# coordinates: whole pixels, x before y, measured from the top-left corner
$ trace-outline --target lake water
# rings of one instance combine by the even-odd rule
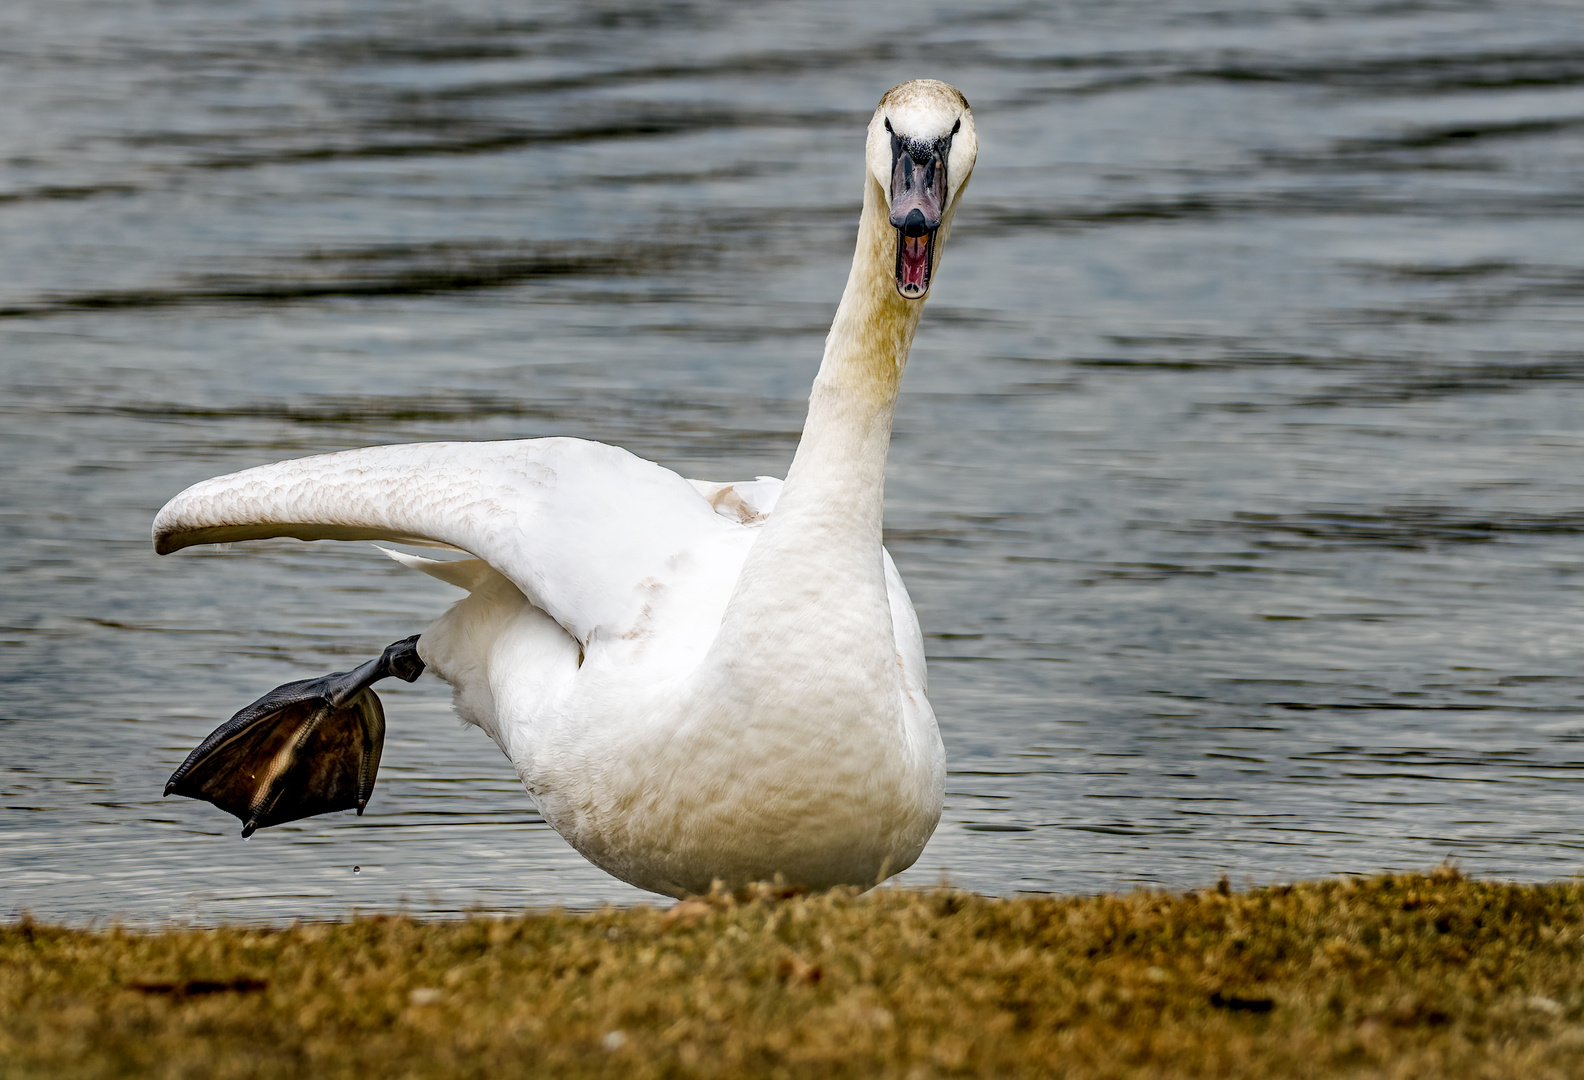
[[[0,20],[0,913],[71,921],[278,920],[400,909],[426,915],[645,900],[581,860],[541,820],[493,743],[454,720],[440,682],[381,686],[390,723],[380,781],[366,816],[332,815],[237,838],[237,822],[206,804],[159,797],[167,775],[211,728],[276,683],[346,668],[427,624],[456,594],[358,545],[263,542],[155,558],[147,529],[162,501],[194,480],[268,461],[372,443],[573,434],[618,443],[694,477],[783,475],[853,247],[865,120],[887,86],[924,74],[955,82],[975,106],[982,151],[909,365],[890,461],[886,539],[919,608],[950,769],[946,814],[907,884],[1072,892],[1270,881],[1456,862],[1468,872],[1537,880],[1578,874],[1584,853],[1573,818],[1584,803],[1584,25],[1576,3],[1307,0],[961,4],[497,3],[420,0],[8,0]]]

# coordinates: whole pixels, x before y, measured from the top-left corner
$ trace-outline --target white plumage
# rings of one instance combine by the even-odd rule
[[[375,447],[269,465],[196,484],[168,503],[153,524],[157,551],[270,536],[406,542],[455,548],[471,558],[444,562],[391,552],[399,561],[470,592],[422,633],[417,649],[427,666],[453,686],[457,712],[498,742],[550,824],[595,864],[638,886],[674,896],[779,876],[805,886],[870,885],[913,864],[939,820],[944,784],[944,751],[927,699],[922,639],[910,600],[880,537],[884,463],[897,391],[922,304],[900,294],[900,227],[887,218],[910,140],[935,147],[946,194],[929,241],[932,272],[977,149],[967,103],[947,85],[920,80],[887,93],[870,126],[865,204],[853,270],[826,347],[802,441],[785,484],[768,477],[729,485],[692,481],[616,447],[569,438]]]

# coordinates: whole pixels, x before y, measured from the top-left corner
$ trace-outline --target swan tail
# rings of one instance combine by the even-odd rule
[[[154,550],[163,555],[193,545],[277,537],[383,541],[445,547],[470,553],[504,576],[583,644],[595,633],[624,634],[641,615],[643,600],[633,584],[662,573],[669,559],[723,525],[709,503],[679,475],[615,447],[566,437],[504,442],[423,444],[373,447],[267,465],[201,482],[176,495],[157,515],[153,527]]]

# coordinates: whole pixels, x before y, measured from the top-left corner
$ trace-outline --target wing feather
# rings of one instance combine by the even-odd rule
[[[201,482],[176,495],[156,516],[153,531],[155,550],[163,555],[192,545],[286,536],[300,539],[375,540],[448,546],[485,560],[585,645],[595,633],[622,633],[642,610],[641,582],[664,573],[667,563],[713,533],[731,528],[690,483],[671,471],[616,447],[568,437],[504,442],[438,443],[372,447],[267,465]]]

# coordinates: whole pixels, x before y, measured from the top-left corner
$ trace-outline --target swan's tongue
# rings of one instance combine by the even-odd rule
[[[908,236],[902,230],[898,230],[898,251],[896,269],[896,282],[898,290],[905,296],[912,297],[922,296],[928,288],[931,266],[930,255],[934,237],[933,231],[920,236]]]

